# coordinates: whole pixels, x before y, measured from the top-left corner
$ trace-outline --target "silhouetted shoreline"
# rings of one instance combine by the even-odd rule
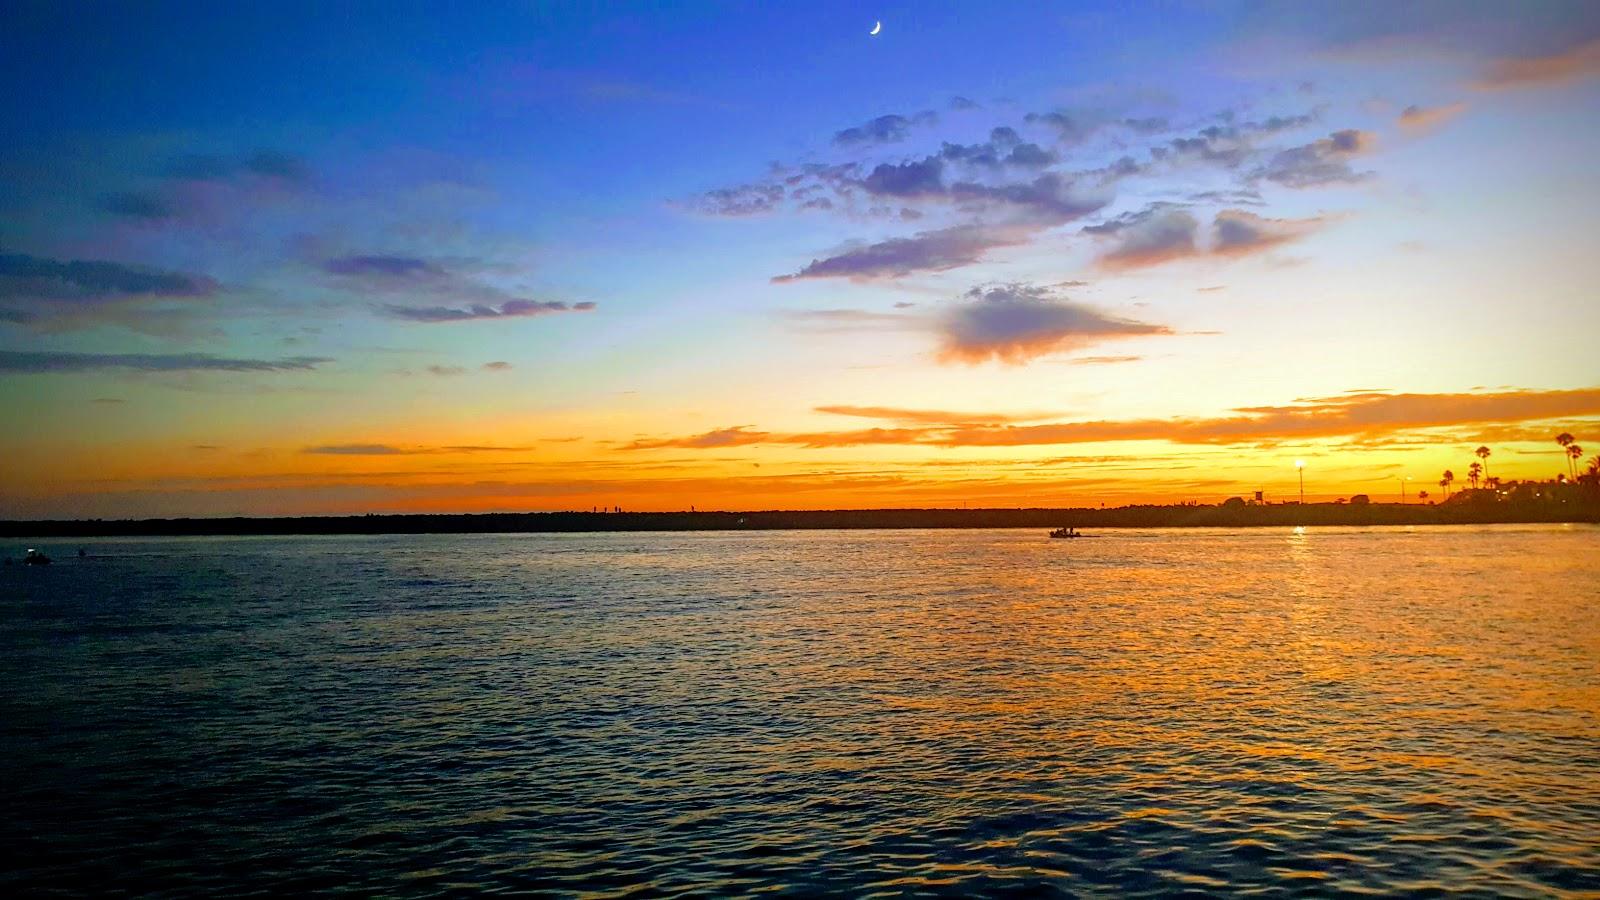
[[[1080,528],[1330,526],[1421,525],[1600,522],[1600,504],[1592,502],[1553,502],[1530,504],[1364,504],[1328,503],[1265,505],[1139,505],[1110,508],[895,509],[662,512],[549,512],[461,514],[415,514],[258,518],[191,518],[124,520],[0,521],[0,537],[35,537],[487,533],[675,531],[821,529],[1054,528],[1064,526]]]

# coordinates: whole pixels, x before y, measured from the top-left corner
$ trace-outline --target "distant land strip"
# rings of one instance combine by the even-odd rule
[[[0,538],[31,537],[378,534],[783,530],[811,529],[1051,528],[1065,526],[1092,528],[1435,525],[1513,523],[1600,523],[1600,502],[1588,498],[1564,502],[1420,505],[1416,504],[1146,505],[1111,508],[1047,508],[796,510],[668,512],[545,512],[457,514],[375,514],[348,516],[0,521]]]

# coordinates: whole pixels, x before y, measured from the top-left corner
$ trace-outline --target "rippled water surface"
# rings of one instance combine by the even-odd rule
[[[1112,531],[1071,543],[1020,530],[186,539],[89,542],[86,561],[68,544],[46,545],[57,566],[0,568],[0,713],[7,787],[0,887],[74,892],[448,894],[483,892],[949,894],[1470,891],[1487,895],[1580,895],[1600,891],[1600,529],[1579,526],[1478,528]]]

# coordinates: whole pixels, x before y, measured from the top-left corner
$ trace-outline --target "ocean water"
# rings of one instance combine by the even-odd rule
[[[1036,531],[896,531],[93,540],[44,544],[57,566],[0,568],[0,725],[7,782],[0,891],[36,893],[453,895],[479,893],[609,896],[775,893],[859,896],[1226,893],[1595,896],[1600,890],[1600,529],[1588,525],[1394,529],[1128,530],[1057,542]]]

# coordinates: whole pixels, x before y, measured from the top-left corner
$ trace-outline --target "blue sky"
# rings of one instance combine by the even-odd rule
[[[1441,465],[1488,435],[1525,447],[1529,475],[1549,466],[1542,430],[1592,428],[1600,397],[1585,347],[1593,328],[1597,177],[1589,158],[1600,128],[1600,17],[1592,4],[1238,3],[1056,4],[598,4],[25,6],[0,38],[7,140],[0,164],[0,411],[35,424],[0,447],[32,472],[0,483],[16,510],[42,515],[452,508],[560,508],[624,494],[643,506],[673,509],[691,494],[732,506],[926,503],[961,495],[1077,502],[1147,496],[1213,498],[1249,488],[1284,455],[1325,454],[1330,496]],[[1135,477],[1121,460],[1187,456],[1200,440],[1221,462]],[[1212,424],[1178,440],[1150,437],[1143,423]],[[88,485],[76,473],[106,458],[114,469]],[[1075,462],[1016,477],[1069,449]]]

